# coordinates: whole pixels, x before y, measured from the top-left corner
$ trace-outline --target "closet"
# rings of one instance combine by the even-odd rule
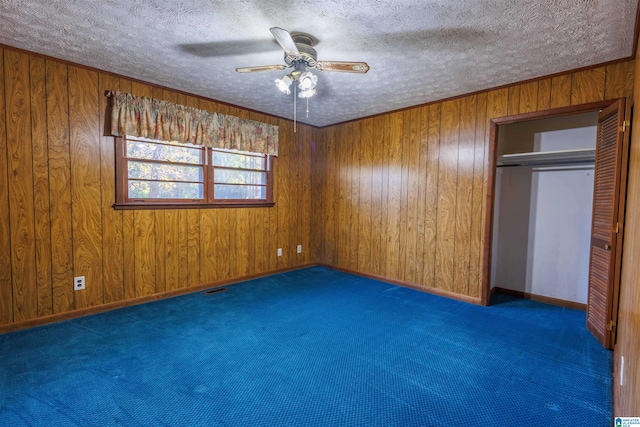
[[[589,271],[594,183],[594,163],[596,151],[598,111],[506,124],[498,127],[494,204],[491,268],[491,288],[513,293],[526,297],[584,309],[588,301]]]

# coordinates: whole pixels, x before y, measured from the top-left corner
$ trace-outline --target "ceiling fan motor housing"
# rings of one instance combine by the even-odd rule
[[[317,53],[313,46],[313,40],[309,36],[297,34],[299,35],[292,35],[295,44],[298,49],[300,56],[296,58],[286,54],[284,58],[286,64],[290,66],[296,65],[296,63],[300,63],[312,68],[316,66],[317,60]]]

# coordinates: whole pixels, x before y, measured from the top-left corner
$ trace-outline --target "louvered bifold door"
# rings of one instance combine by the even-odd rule
[[[620,100],[603,111],[599,115],[596,152],[593,211],[590,255],[588,301],[587,308],[587,328],[605,348],[611,348],[611,321],[616,239],[616,230],[620,184],[621,157],[623,144],[624,100]]]

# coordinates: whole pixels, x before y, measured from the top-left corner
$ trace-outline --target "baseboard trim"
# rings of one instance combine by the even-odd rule
[[[586,311],[586,304],[570,301],[549,297],[533,294],[521,291],[513,290],[500,287],[494,287],[492,292],[499,292],[535,301],[563,307],[568,308],[579,310]]]
[[[469,303],[479,305],[481,305],[481,298],[479,298],[463,295],[448,291],[426,286],[422,287],[412,283],[389,278],[384,276],[361,272],[354,270],[323,263],[318,263],[317,265],[336,270],[355,275],[365,277],[415,290],[432,294]]]
[[[0,325],[0,334],[3,334],[29,328],[91,315],[105,312],[136,305],[202,291],[222,286],[230,285],[258,278],[295,270],[316,266],[319,265],[316,263],[309,263],[262,273],[247,275],[230,279],[221,280],[184,288],[154,294],[100,305],[41,317],[37,318],[3,325]]]

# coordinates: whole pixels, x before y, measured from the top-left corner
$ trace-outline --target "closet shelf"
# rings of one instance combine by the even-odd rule
[[[561,150],[555,151],[531,152],[500,155],[497,160],[497,166],[525,166],[548,165],[582,163],[589,163],[595,161],[595,148],[590,148],[586,149]]]

